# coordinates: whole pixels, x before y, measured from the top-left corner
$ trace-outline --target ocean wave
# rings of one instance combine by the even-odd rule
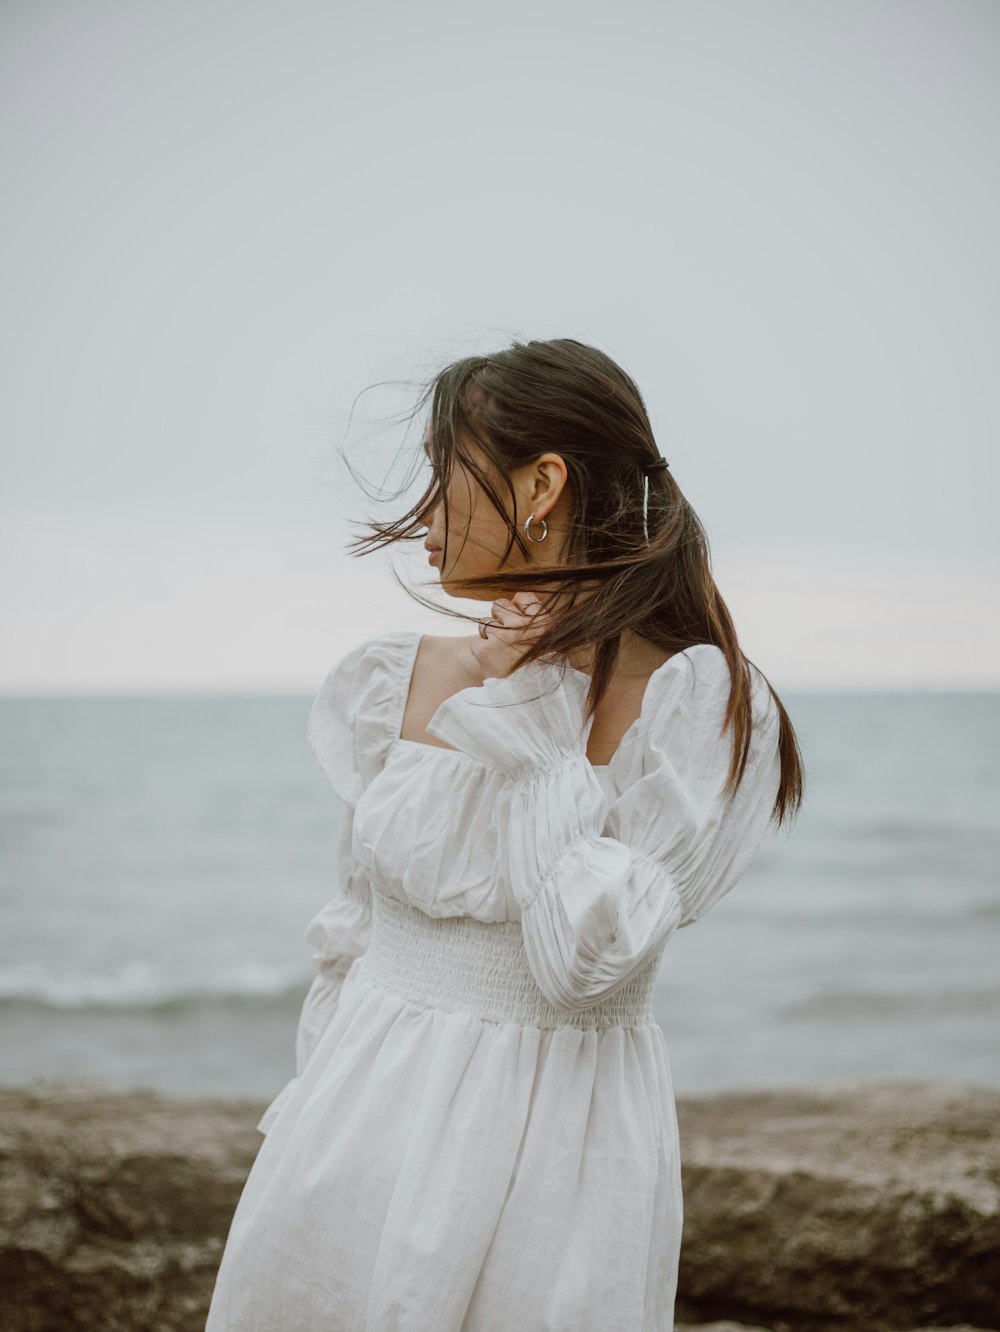
[[[265,964],[248,963],[204,977],[170,978],[156,965],[135,959],[114,971],[78,975],[53,967],[44,969],[37,965],[24,965],[0,970],[0,1008],[29,1006],[60,1010],[169,1012],[184,1008],[225,1005],[267,1005],[301,1002],[312,976]]]

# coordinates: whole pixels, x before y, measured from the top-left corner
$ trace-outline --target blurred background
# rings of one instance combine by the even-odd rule
[[[989,0],[777,0],[538,4],[374,4],[6,0],[0,8],[0,243],[3,255],[0,535],[0,1080],[86,1079],[112,1086],[270,1096],[292,1075],[295,1021],[313,969],[304,926],[331,894],[339,807],[306,746],[306,715],[324,675],[350,647],[390,627],[463,634],[464,626],[413,603],[396,577],[456,608],[435,587],[421,547],[353,558],[345,545],[366,517],[393,518],[413,502],[421,422],[404,422],[424,382],[448,361],[524,338],[576,337],[614,356],[644,391],[661,451],[709,531],[715,575],[744,643],[790,711],[806,761],[806,806],[790,833],[772,833],[740,886],[665,950],[656,999],[678,1093],[856,1075],[929,1076],[1000,1086],[1000,524],[996,523],[1000,280],[1000,10]]]

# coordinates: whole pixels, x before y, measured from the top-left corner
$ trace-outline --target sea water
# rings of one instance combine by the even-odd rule
[[[294,1072],[294,1032],[314,963],[303,929],[335,889],[335,842],[342,807],[319,771],[305,738],[309,697],[255,698],[0,699],[0,1081],[81,1080],[112,1087],[151,1087],[175,1093],[272,1096]],[[777,1085],[844,1077],[933,1077],[1000,1086],[1000,694],[781,694],[798,732],[806,766],[806,805],[789,831],[771,829],[746,877],[702,918],[667,941],[654,998],[677,1093]]]

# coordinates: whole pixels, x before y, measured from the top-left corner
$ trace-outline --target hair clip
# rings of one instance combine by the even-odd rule
[[[669,468],[669,463],[661,454],[657,459],[642,465],[643,479],[643,528],[646,545],[649,546],[648,525],[648,478],[650,472]]]

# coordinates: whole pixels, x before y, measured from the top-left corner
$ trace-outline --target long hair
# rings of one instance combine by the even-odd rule
[[[660,457],[643,399],[634,381],[607,354],[573,339],[515,342],[498,353],[461,358],[438,372],[422,390],[411,416],[431,405],[427,438],[433,477],[411,510],[391,523],[369,522],[369,532],[347,543],[360,555],[401,540],[421,539],[430,513],[441,497],[448,542],[448,486],[457,461],[473,477],[508,527],[509,539],[500,563],[506,588],[538,591],[538,566],[530,567],[532,547],[512,519],[516,498],[509,472],[548,451],[557,452],[565,462],[571,497],[564,562],[544,567],[549,622],[518,661],[558,660],[578,649],[593,650],[593,667],[586,702],[587,717],[592,716],[612,678],[623,630],[629,629],[672,654],[701,643],[718,645],[730,666],[731,688],[722,729],[733,728],[733,752],[724,792],[736,791],[746,766],[753,726],[751,663],[740,648],[733,620],[712,576],[708,540],[701,523],[669,468],[650,472],[644,513],[644,467]],[[802,806],[803,760],[790,718],[765,675],[779,718],[780,783],[771,817],[779,825]],[[492,598],[496,576],[448,580],[464,595]],[[524,570],[504,568],[515,546],[530,563]],[[488,460],[485,469],[465,445],[471,439]],[[406,591],[423,605],[443,610],[404,585]],[[444,610],[465,620],[463,612]]]

